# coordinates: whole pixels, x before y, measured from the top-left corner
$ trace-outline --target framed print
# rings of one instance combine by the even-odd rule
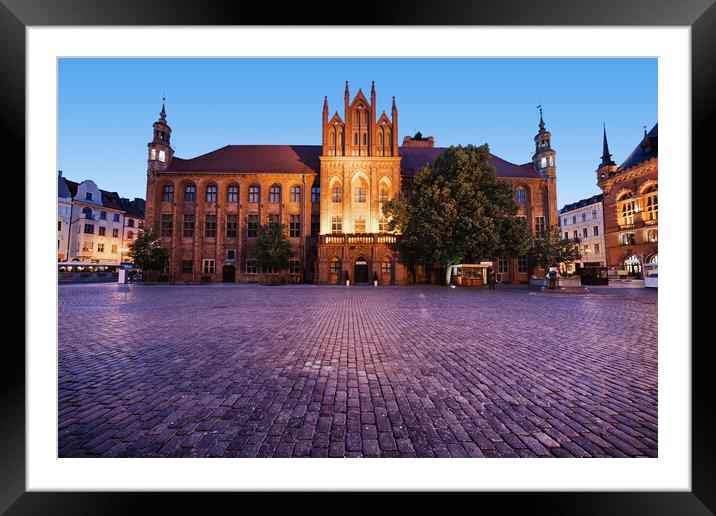
[[[79,1],[60,6],[6,1],[2,8],[5,106],[8,148],[25,149],[27,330],[24,374],[8,375],[3,406],[11,425],[3,445],[3,509],[10,513],[125,512],[138,498],[124,491],[470,491],[493,497],[514,496],[537,512],[707,514],[714,510],[711,423],[714,405],[703,348],[691,345],[691,172],[706,155],[707,124],[713,112],[715,7],[708,1],[655,7],[647,2],[577,7],[559,1],[525,9],[520,1],[490,4],[392,7],[337,23],[318,10],[269,12],[222,2],[103,6]],[[666,169],[659,208],[658,162]]]

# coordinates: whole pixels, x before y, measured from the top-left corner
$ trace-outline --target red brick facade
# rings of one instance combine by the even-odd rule
[[[296,259],[288,273],[298,281],[328,284],[342,283],[346,275],[354,283],[372,282],[375,276],[384,285],[430,280],[418,271],[411,275],[400,260],[397,244],[398,235],[387,233],[381,205],[408,187],[416,169],[433,162],[446,148],[435,148],[433,137],[405,137],[402,147],[398,147],[398,112],[394,97],[390,116],[377,112],[375,86],[371,88],[370,101],[360,89],[352,100],[346,83],[343,112],[329,116],[328,99],[324,100],[321,146],[268,145],[264,146],[228,146],[192,159],[174,158],[170,143],[171,128],[166,124],[164,108],[154,127],[154,138],[149,144],[146,211],[147,224],[155,229],[171,255],[170,276],[177,281],[260,281],[274,271],[254,270],[252,260],[256,224],[266,224],[272,216],[288,227]],[[518,166],[492,156],[499,177],[514,183],[521,190],[519,215],[527,218],[534,232],[557,224],[556,169],[550,135],[540,117],[540,129],[535,138],[535,153],[530,162]],[[503,282],[524,283],[529,279],[524,260],[513,259],[501,276]]]
[[[658,245],[658,124],[649,133],[645,133],[642,140],[623,164],[618,166],[611,161],[605,135],[604,152],[601,165],[597,170],[597,183],[604,193],[603,207],[605,232],[606,264],[612,275],[622,274],[632,277],[643,277],[643,264],[657,261]]]

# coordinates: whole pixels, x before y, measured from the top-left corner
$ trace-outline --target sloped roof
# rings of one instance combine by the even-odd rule
[[[322,146],[318,145],[228,145],[214,151],[189,159],[185,159],[174,157],[165,172],[170,173],[316,173],[320,170],[320,157],[322,153]],[[427,165],[432,166],[437,159],[448,147],[415,148],[401,147],[401,175],[412,176],[421,168]],[[498,177],[509,178],[543,178],[530,162],[521,165],[513,164],[492,154],[492,163],[496,168]]]
[[[598,194],[589,198],[583,199],[573,203],[565,205],[559,212],[562,213],[574,210],[583,207],[598,203],[603,201],[603,194]]]
[[[133,216],[139,218],[144,218],[145,214],[145,200],[140,198],[136,198],[131,201],[126,198],[119,198],[123,209],[127,215]]]
[[[658,122],[641,141],[623,163],[619,167],[618,172],[631,168],[650,159],[658,156]]]
[[[319,157],[323,148],[319,145],[228,145],[219,149],[191,159],[185,159],[174,157],[165,172],[248,173],[314,173],[320,169]]]
[[[124,209],[121,203],[120,198],[117,192],[110,192],[100,189],[102,204],[105,207],[120,210]]]
[[[65,198],[70,198],[74,197],[71,191],[67,181],[64,177],[58,176],[58,197]],[[76,188],[75,191],[76,193]]]
[[[448,149],[444,147],[419,148],[401,147],[400,153],[402,157],[401,172],[403,176],[413,176],[421,168],[427,165],[432,166],[439,156]],[[544,179],[535,168],[532,162],[527,163],[520,165],[514,164],[491,154],[493,165],[496,169],[498,177],[509,178],[529,178]]]

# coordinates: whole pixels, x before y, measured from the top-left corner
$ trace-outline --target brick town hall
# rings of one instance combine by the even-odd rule
[[[418,169],[433,163],[447,148],[435,147],[433,137],[406,136],[399,147],[398,111],[394,96],[390,115],[377,112],[375,85],[368,99],[360,89],[352,101],[346,81],[343,115],[329,113],[328,98],[323,103],[321,145],[229,145],[191,159],[175,157],[164,105],[148,148],[146,222],[161,236],[161,244],[170,251],[169,275],[176,281],[258,281],[270,274],[287,273],[308,283],[338,284],[347,270],[352,283],[368,283],[376,272],[380,284],[403,284],[428,281],[424,267],[409,268],[401,263],[396,241],[400,236],[389,232],[380,207],[399,192],[409,192],[412,178]],[[535,137],[535,152],[530,162],[519,165],[491,156],[499,178],[515,184],[518,215],[527,219],[534,234],[558,223],[555,156],[549,133],[540,115],[539,131]],[[275,220],[288,226],[288,237],[296,252],[287,271],[261,270],[252,256],[259,225]],[[502,282],[526,283],[529,276],[527,257],[512,259],[493,258]]]

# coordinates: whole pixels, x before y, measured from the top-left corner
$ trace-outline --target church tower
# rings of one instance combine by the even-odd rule
[[[166,120],[166,114],[164,102],[166,98],[163,98],[163,102],[160,117],[153,125],[153,137],[152,141],[148,143],[148,170],[163,170],[167,168],[171,162],[174,152],[170,145],[171,133],[171,129]]]
[[[556,178],[556,172],[555,159],[556,153],[551,146],[551,133],[546,130],[542,112],[542,108],[540,105],[540,117],[539,130],[534,138],[535,144],[535,152],[532,158],[535,168],[544,176],[548,178]]]
[[[596,171],[597,173],[597,182],[600,186],[605,179],[615,172],[619,168],[611,158],[612,155],[609,152],[608,144],[605,125],[603,127],[603,152],[600,164]]]

